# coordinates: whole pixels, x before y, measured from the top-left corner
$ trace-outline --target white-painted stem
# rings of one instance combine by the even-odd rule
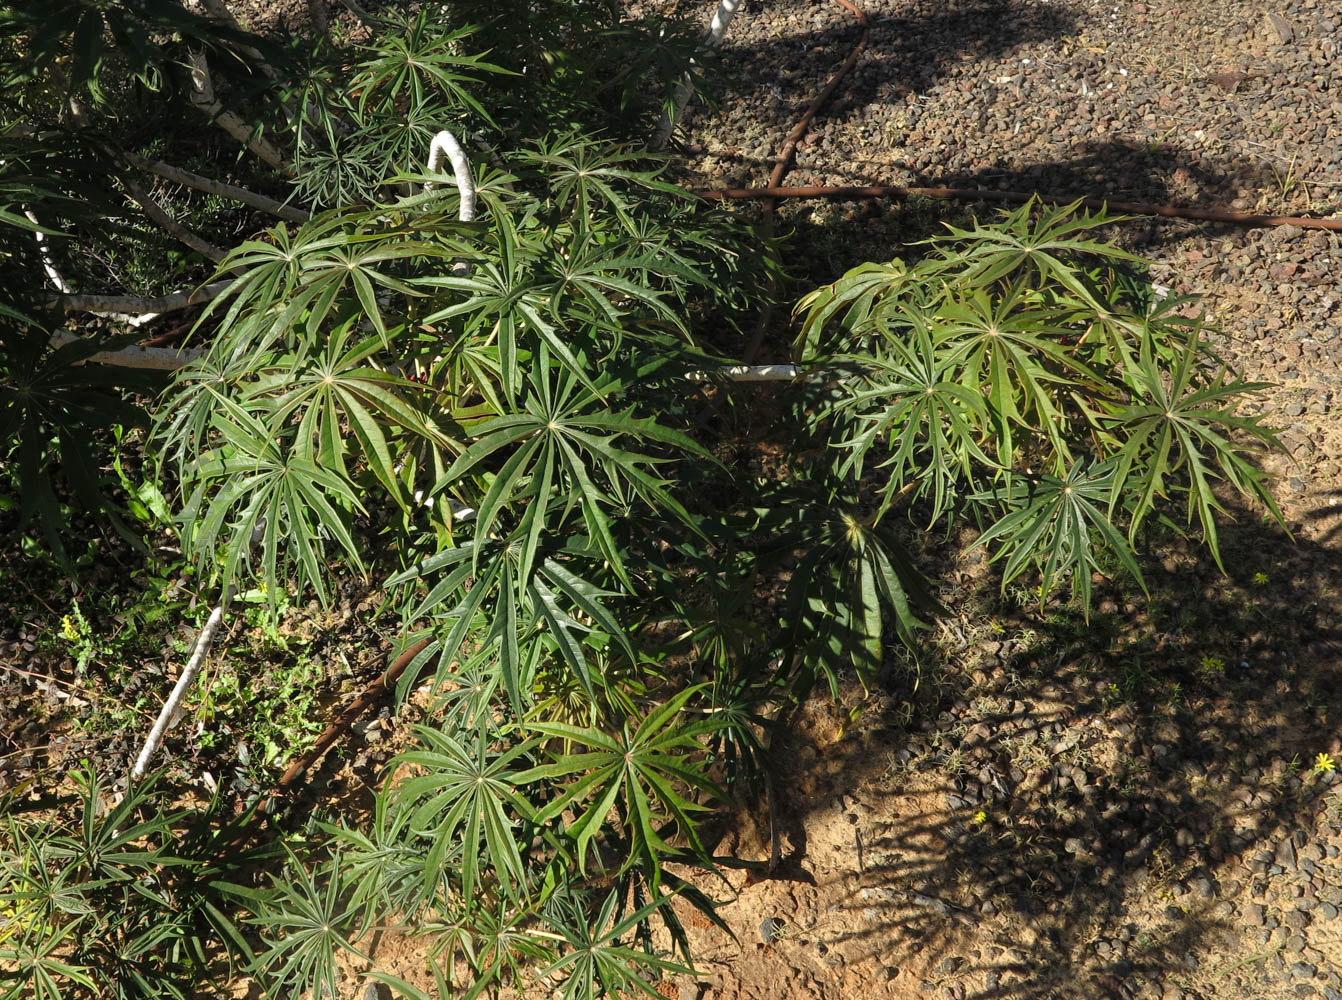
[[[715,378],[725,378],[731,381],[746,382],[790,381],[812,373],[804,372],[799,366],[788,364],[768,364],[764,365],[736,365],[724,366],[713,372],[698,371],[687,373],[686,378],[692,381],[710,381]]]
[[[431,175],[443,172],[444,160],[451,163],[460,197],[459,220],[465,222],[474,221],[476,213],[476,189],[472,173],[464,150],[452,132],[444,130],[436,134],[430,144],[427,173]],[[425,190],[433,188],[433,182],[426,182]]]
[[[309,221],[312,216],[306,211],[246,189],[220,181],[162,162],[127,153],[125,157],[132,166],[191,188],[239,202],[273,215],[279,218],[299,224]]]
[[[96,354],[89,358],[89,362],[136,368],[150,368],[160,370],[175,370],[185,367],[203,356],[206,352],[201,350],[162,348],[149,348],[134,346]],[[750,383],[788,381],[825,374],[822,370],[809,371],[799,366],[790,364],[767,364],[763,365],[726,365],[711,371],[691,371],[684,376],[688,381],[705,382],[720,378],[735,382]],[[80,340],[76,336],[64,332],[53,335],[52,342],[55,347]],[[400,371],[397,367],[389,366],[389,370]]]
[[[153,756],[161,746],[165,734],[177,714],[180,704],[205,658],[213,638],[223,620],[224,608],[232,588],[223,601],[213,609],[206,623],[199,634],[192,653],[169,697],[165,702],[131,771],[130,778],[132,782],[140,780],[144,775]]]
[[[473,175],[464,150],[453,133],[442,129],[431,141],[426,172],[431,175],[443,172],[444,160],[450,161],[459,195],[458,219],[463,222],[472,222],[476,215],[476,190]],[[470,265],[462,260],[452,264],[452,275],[464,277],[470,274]],[[431,190],[434,182],[426,181],[425,190]]]
[[[671,107],[665,111],[652,147],[656,151],[665,148],[693,93],[693,88],[687,73],[678,84]],[[704,40],[704,48],[715,48],[725,36],[732,20],[745,0],[721,0],[715,12]]]
[[[286,177],[293,177],[294,169],[278,148],[261,136],[235,113],[224,108],[216,97],[206,55],[202,50],[188,52],[192,90],[191,103],[212,120],[261,159]]]
[[[69,294],[73,291],[56,268],[51,257],[45,234],[41,232],[34,232],[34,237],[43,266],[45,272],[48,278],[61,294]],[[36,226],[42,225],[35,215],[30,211],[25,211],[25,216]]]
[[[207,352],[201,350],[131,346],[116,350],[97,353],[85,359],[85,363],[94,363],[141,369],[164,371],[176,371],[197,360]],[[50,337],[52,347],[58,348],[84,339],[61,330]]]
[[[175,311],[207,302],[221,294],[234,283],[231,279],[211,283],[189,291],[181,291],[158,297],[76,294],[52,296],[52,304],[67,312],[87,312],[119,318],[138,325],[163,313]]]

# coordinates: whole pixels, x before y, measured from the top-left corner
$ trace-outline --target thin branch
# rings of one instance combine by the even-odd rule
[[[311,217],[308,212],[252,191],[189,171],[160,161],[152,160],[133,154],[125,153],[126,161],[137,168],[194,189],[242,203],[285,220],[300,224],[307,222]]]
[[[191,103],[239,142],[243,144],[262,160],[286,177],[293,177],[294,169],[278,148],[260,135],[235,113],[224,108],[216,97],[206,55],[202,50],[188,52],[192,90]]]
[[[179,224],[139,185],[128,177],[122,177],[121,180],[129,196],[140,208],[147,217],[175,239],[206,257],[216,264],[223,260],[226,255],[224,251]]]
[[[121,367],[162,371],[175,371],[197,360],[207,352],[200,350],[131,346],[116,350],[97,353],[85,359],[86,363],[106,364]],[[61,330],[50,337],[51,346],[58,348],[84,339]]]
[[[212,18],[240,32],[245,31],[222,0],[202,0],[203,5]],[[248,57],[252,62],[268,79],[277,80],[281,75],[254,46],[238,45],[239,51]],[[293,101],[288,98],[281,98],[281,104],[291,121],[296,121],[299,116]],[[340,131],[347,134],[353,130],[351,125],[328,110],[328,115]],[[323,34],[328,34],[327,30],[323,27]]]
[[[213,609],[205,625],[199,634],[190,658],[152,728],[130,774],[131,782],[138,781],[143,777],[152,757],[161,745],[166,731],[176,716],[179,706],[208,652],[210,644],[223,619],[224,607],[232,593],[230,587],[230,593],[226,593],[223,601]]]
[[[233,280],[224,280],[202,286],[193,290],[177,292],[157,297],[78,294],[51,296],[52,304],[67,312],[87,312],[99,314],[130,313],[149,313],[158,314],[180,310],[208,302],[222,293],[233,284]]]

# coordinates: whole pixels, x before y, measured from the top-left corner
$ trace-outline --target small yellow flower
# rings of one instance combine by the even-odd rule
[[[1335,760],[1327,753],[1321,752],[1316,755],[1313,767],[1314,772],[1321,774],[1335,771],[1337,766]]]
[[[62,629],[61,634],[66,640],[72,642],[79,639],[79,633],[73,617],[67,614],[62,619]]]
[[[1258,586],[1264,586],[1269,582],[1269,578],[1267,574],[1260,571],[1254,574],[1253,579],[1254,584]]]
[[[988,817],[985,810],[980,809],[973,815],[973,823],[980,825],[986,823]]]

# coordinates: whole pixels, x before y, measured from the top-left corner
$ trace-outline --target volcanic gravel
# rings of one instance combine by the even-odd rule
[[[1342,216],[1342,5],[1332,0],[1289,0],[1269,5],[1241,0],[1190,0],[1181,4],[864,0],[871,29],[863,55],[810,126],[785,184],[946,186],[1007,190],[1285,215]],[[1264,404],[1277,412],[1295,463],[1269,466],[1285,475],[1281,497],[1289,513],[1311,532],[1339,530],[1336,482],[1342,475],[1342,431],[1332,419],[1342,375],[1342,232],[1145,219],[1122,227],[1116,237],[1155,262],[1152,277],[1175,293],[1201,296],[1223,356],[1247,378],[1276,384]],[[832,0],[778,0],[742,8],[720,50],[722,85],[717,108],[691,107],[683,125],[683,182],[702,187],[762,186],[791,127],[861,36],[856,18]],[[900,249],[871,243],[877,207],[788,201],[779,212],[783,221],[847,227],[830,238],[881,257]],[[979,204],[975,213],[989,219],[997,208]],[[838,275],[814,273],[815,283]]]
[[[1244,378],[1269,384],[1246,409],[1268,412],[1292,454],[1264,460],[1295,541],[1246,525],[1227,561],[1228,575],[1179,555],[1163,559],[1164,597],[1102,600],[1120,630],[1110,649],[1034,643],[1049,627],[1037,619],[1007,638],[970,621],[922,720],[879,713],[866,735],[814,704],[783,748],[784,789],[775,805],[791,859],[777,880],[732,882],[741,895],[722,911],[738,940],[704,926],[694,937],[708,972],[679,986],[683,1000],[842,998],[1231,998],[1342,997],[1342,780],[1307,768],[1316,751],[1342,751],[1342,558],[1342,429],[1333,415],[1342,386],[1342,232],[1139,218],[1114,227],[1113,237],[1153,261],[1152,278],[1175,294],[1200,296],[1214,347]],[[872,24],[864,53],[812,124],[785,184],[971,187],[1283,215],[1342,217],[1342,8],[1335,0],[1190,0],[1181,4],[858,0]],[[861,35],[857,20],[833,0],[781,0],[744,6],[720,51],[723,83],[717,108],[692,107],[683,126],[679,180],[693,187],[763,186],[788,132]],[[778,228],[811,285],[833,280],[844,266],[898,254],[900,202],[780,202]],[[721,850],[767,858],[771,843],[758,809],[746,809]],[[944,205],[947,214],[991,219],[995,205]],[[949,573],[969,590],[981,568],[958,561]],[[645,12],[689,9],[681,2],[638,6]],[[786,352],[786,334],[766,340],[766,351]]]

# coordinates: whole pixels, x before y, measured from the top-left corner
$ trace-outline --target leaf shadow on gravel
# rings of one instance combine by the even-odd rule
[[[812,826],[837,798],[857,834],[861,870],[820,878],[831,935],[823,942],[852,965],[871,961],[951,1000],[1040,997],[1287,996],[1293,984],[1342,988],[1342,918],[1342,774],[1310,769],[1317,752],[1340,753],[1342,676],[1342,562],[1335,551],[1304,540],[1294,544],[1243,511],[1222,538],[1231,578],[1198,552],[1167,544],[1149,568],[1150,598],[1109,586],[1089,624],[1069,609],[1005,609],[987,567],[962,566],[953,605],[980,609],[943,627],[941,667],[924,664],[919,698],[892,672],[881,717],[828,741],[804,725],[791,728],[775,749],[791,828]]]
[[[975,0],[947,3],[931,15],[891,17],[869,12],[871,27],[865,52],[857,65],[843,80],[821,112],[830,119],[875,102],[900,100],[933,87],[954,64],[995,58],[1017,46],[1073,33],[1078,19],[1064,7],[1029,5],[1011,0]],[[836,4],[819,6],[773,1],[747,13],[745,25],[728,36],[722,47],[733,63],[732,103],[750,108],[753,120],[766,131],[786,133],[857,42],[861,31],[855,18]],[[758,31],[768,34],[764,42],[752,41]]]
[[[1275,186],[1279,179],[1270,166],[1256,157],[1212,155],[1179,147],[1177,143],[1144,145],[1120,140],[1098,140],[1086,138],[1065,147],[1067,156],[1040,162],[1012,172],[997,168],[948,174],[942,179],[946,185],[1044,192],[1064,197],[1111,196],[1115,199],[1173,201],[1194,207],[1231,209],[1229,203],[1239,190],[1254,191]]]

